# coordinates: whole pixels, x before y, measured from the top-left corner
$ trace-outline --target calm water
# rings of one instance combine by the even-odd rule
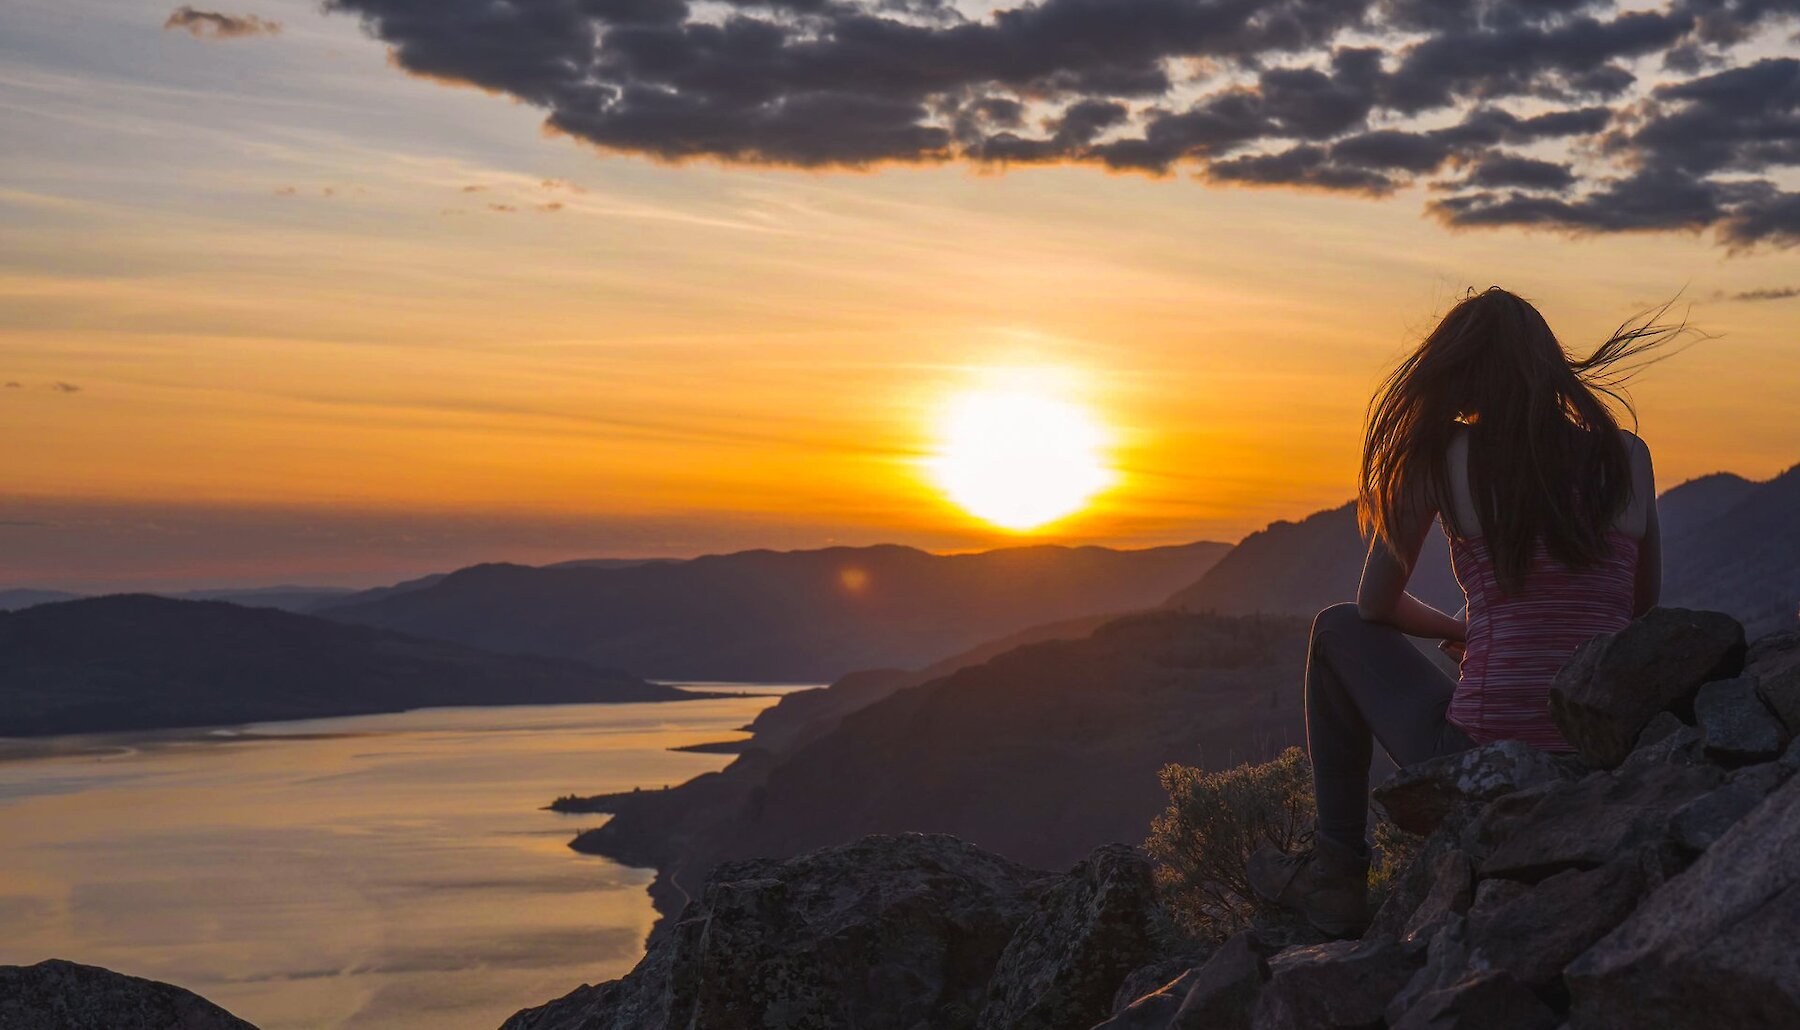
[[[668,747],[730,738],[774,697],[744,697],[671,703],[428,710],[392,715],[263,724],[241,730],[0,742],[0,964],[28,964],[53,955],[181,984],[265,1028],[330,1027],[494,1028],[515,1010],[624,973],[635,963],[654,915],[645,892],[651,873],[567,850],[572,834],[605,821],[602,815],[561,815],[537,810],[557,795],[669,785],[726,764],[731,756],[670,752]]]

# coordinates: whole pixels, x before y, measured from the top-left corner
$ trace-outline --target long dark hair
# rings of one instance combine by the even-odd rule
[[[1636,415],[1619,388],[1631,374],[1661,357],[1649,352],[1687,333],[1685,324],[1665,324],[1668,304],[1627,322],[1585,359],[1570,358],[1536,307],[1513,293],[1494,287],[1459,301],[1415,351],[1388,376],[1370,403],[1362,460],[1358,508],[1361,527],[1393,546],[1403,513],[1425,501],[1436,506],[1454,532],[1446,455],[1454,434],[1466,426],[1469,438],[1469,480],[1478,519],[1501,584],[1510,591],[1523,581],[1534,545],[1541,540],[1555,559],[1572,566],[1589,566],[1606,556],[1608,528],[1631,501],[1631,462],[1611,405]]]

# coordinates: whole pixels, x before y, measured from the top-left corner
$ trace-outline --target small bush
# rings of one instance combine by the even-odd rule
[[[1257,904],[1245,876],[1249,855],[1266,842],[1291,852],[1311,830],[1314,814],[1310,766],[1302,750],[1290,747],[1271,762],[1211,772],[1174,764],[1164,766],[1159,777],[1171,800],[1168,809],[1154,820],[1145,847],[1158,864],[1156,878],[1172,911],[1189,931],[1217,941],[1249,926]]]
[[[1157,862],[1156,878],[1167,904],[1186,930],[1208,940],[1221,940],[1251,925],[1261,903],[1249,888],[1246,871],[1249,856],[1266,842],[1290,853],[1310,842],[1315,816],[1310,763],[1301,748],[1288,748],[1272,761],[1213,772],[1172,764],[1161,769],[1160,780],[1170,797],[1169,807],[1153,821],[1145,848]],[[1422,839],[1406,833],[1384,819],[1372,818],[1373,852],[1370,873],[1371,905],[1377,906],[1422,845]]]

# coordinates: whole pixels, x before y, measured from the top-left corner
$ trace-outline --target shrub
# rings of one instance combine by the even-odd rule
[[[1153,821],[1145,848],[1157,862],[1156,880],[1171,911],[1188,931],[1215,942],[1250,926],[1261,904],[1247,884],[1247,859],[1266,842],[1291,853],[1310,840],[1315,816],[1310,764],[1301,748],[1288,748],[1272,761],[1213,772],[1170,763],[1161,770],[1160,781],[1169,795],[1169,807]],[[1422,839],[1406,833],[1384,819],[1372,818],[1373,852],[1370,871],[1371,906],[1377,906],[1422,845]]]
[[[1211,772],[1171,763],[1161,770],[1160,781],[1170,797],[1169,807],[1153,821],[1146,849],[1157,862],[1156,879],[1171,909],[1189,931],[1218,941],[1250,925],[1257,903],[1245,877],[1248,857],[1265,842],[1291,852],[1311,830],[1314,816],[1310,767],[1302,750],[1290,747],[1270,762]]]

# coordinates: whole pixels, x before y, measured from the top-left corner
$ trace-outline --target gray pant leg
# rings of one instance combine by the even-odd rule
[[[1405,765],[1469,748],[1471,742],[1444,717],[1456,684],[1394,627],[1362,620],[1354,604],[1339,604],[1321,611],[1313,624],[1306,671],[1305,702],[1308,748],[1313,770],[1319,833],[1358,851],[1364,847],[1372,742],[1377,740],[1396,764]]]

